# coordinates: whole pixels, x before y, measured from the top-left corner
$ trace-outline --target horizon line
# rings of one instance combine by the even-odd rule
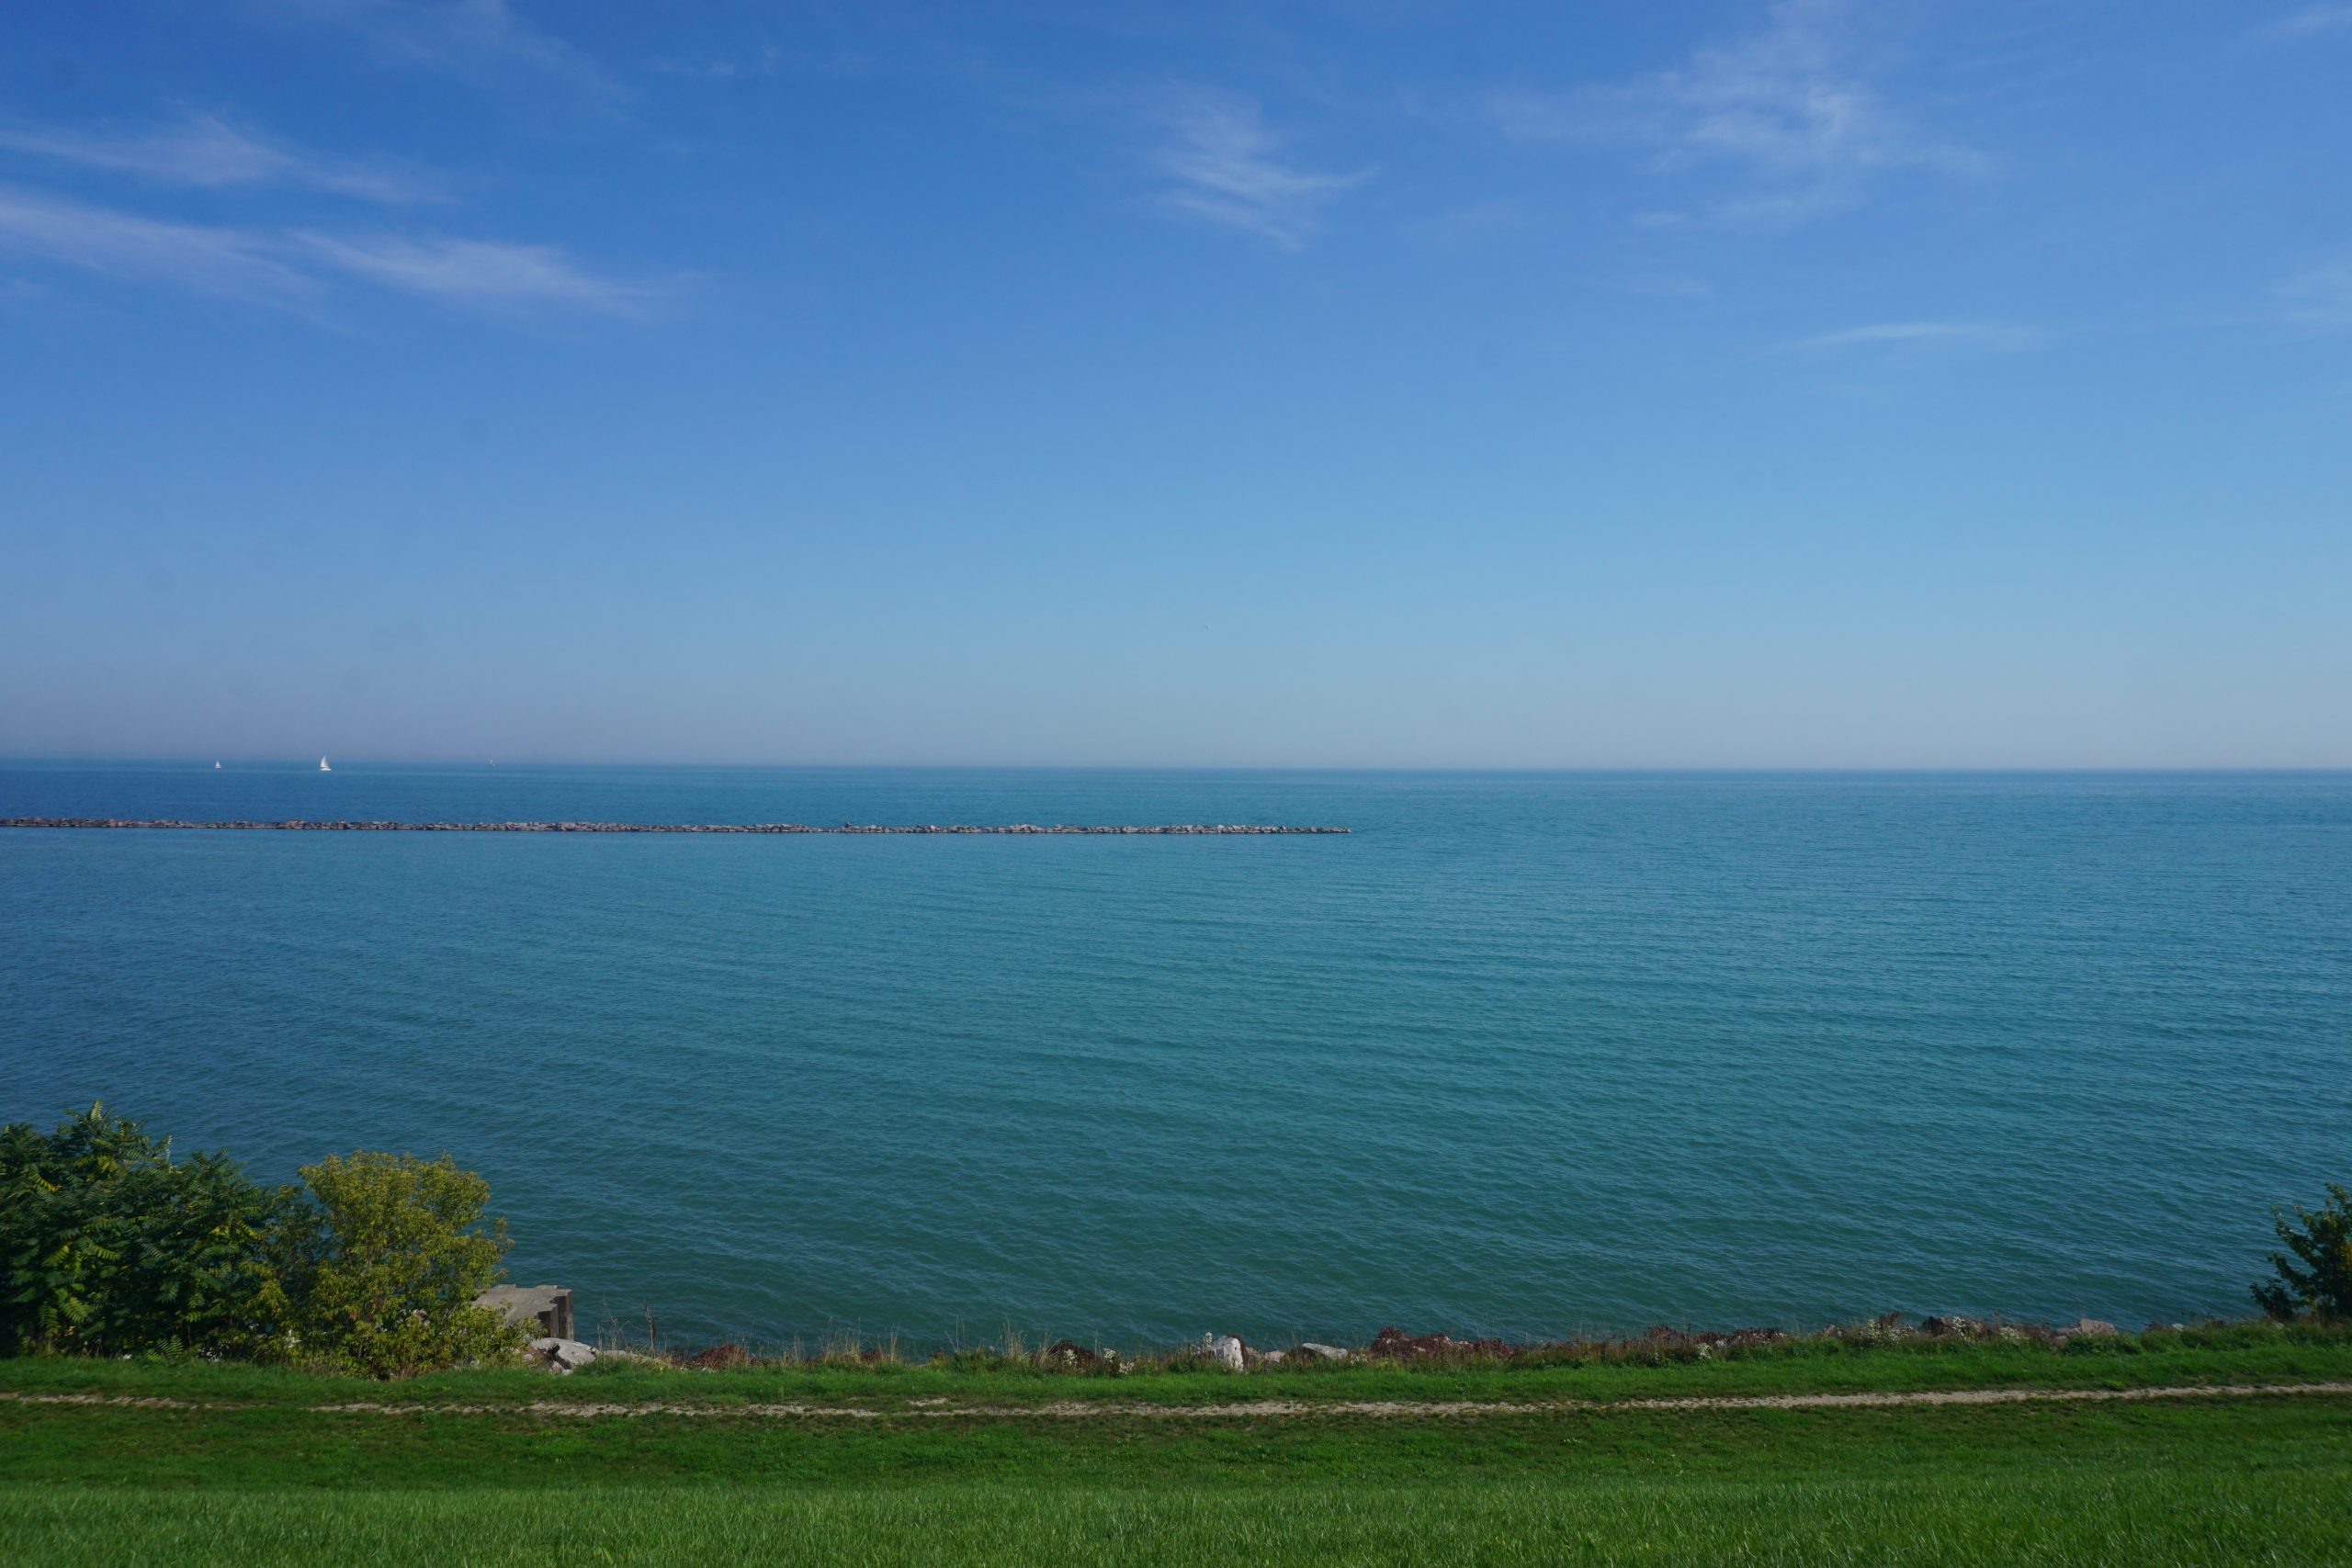
[[[371,768],[497,770],[606,769],[804,772],[1196,773],[1582,774],[2135,774],[2325,773],[2352,773],[2352,762],[2097,763],[1285,763],[778,761],[537,758],[502,763],[493,760],[445,756],[379,757],[359,755],[334,771]],[[207,773],[232,761],[243,768],[317,773],[315,762],[289,756],[102,755],[0,755],[0,767],[184,767]]]

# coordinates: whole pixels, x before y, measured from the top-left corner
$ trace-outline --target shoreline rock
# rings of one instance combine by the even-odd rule
[[[1712,1360],[1803,1341],[1866,1346],[1928,1345],[1959,1341],[1998,1342],[2061,1348],[2071,1340],[2118,1337],[2123,1332],[2113,1323],[2083,1316],[2062,1325],[1944,1314],[1911,1321],[1904,1314],[1892,1314],[1803,1331],[1758,1326],[1724,1330],[1696,1330],[1657,1325],[1634,1335],[1522,1341],[1485,1337],[1464,1339],[1441,1332],[1416,1335],[1386,1325],[1366,1344],[1352,1347],[1305,1339],[1280,1348],[1254,1347],[1237,1334],[1211,1332],[1168,1348],[1126,1353],[1063,1337],[1033,1351],[985,1352],[1072,1375],[1123,1375],[1161,1361],[1186,1371],[1214,1368],[1239,1374],[1290,1366],[1353,1365],[1494,1366],[1526,1360],[1541,1365],[1562,1361],[1659,1365],[1670,1361]],[[761,1357],[730,1341],[695,1351],[681,1348],[633,1350],[616,1346],[598,1350],[576,1341],[542,1336],[533,1339],[526,1359],[560,1373],[599,1357],[684,1371],[726,1371],[758,1365],[898,1362],[897,1348],[830,1348],[812,1358],[801,1355]],[[2184,1323],[2154,1322],[2146,1333],[2183,1333]]]
[[[599,1353],[594,1348],[578,1340],[566,1337],[542,1337],[530,1341],[526,1350],[550,1371],[560,1375],[566,1375],[596,1360]]]

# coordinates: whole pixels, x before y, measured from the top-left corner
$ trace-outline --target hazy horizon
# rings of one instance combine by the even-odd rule
[[[1643,776],[1646,775],[1849,775],[1860,777],[2002,775],[2334,775],[2352,773],[2352,767],[2331,765],[1939,765],[1649,764],[1482,765],[1158,762],[1116,763],[848,761],[549,758],[474,759],[457,757],[311,756],[0,755],[0,769],[187,768],[209,773],[217,761],[223,770],[314,772],[317,760],[331,760],[334,773],[376,768],[424,771],[447,769],[709,771],[938,773],[1341,774],[1362,773]]]

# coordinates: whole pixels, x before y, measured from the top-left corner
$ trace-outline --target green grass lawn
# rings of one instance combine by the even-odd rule
[[[843,1487],[811,1493],[618,1486],[579,1496],[532,1491],[387,1492],[334,1497],[283,1492],[167,1496],[0,1494],[0,1523],[24,1562],[63,1565],[219,1562],[418,1564],[680,1563],[967,1564],[1544,1563],[2151,1564],[2252,1562],[2305,1565],[2342,1562],[2351,1550],[2337,1497],[2308,1485],[2281,1497],[2269,1478],[2143,1473],[2086,1477],[1947,1477],[1904,1484],[1855,1481],[1601,1484],[1570,1480],[1374,1488],[1344,1484],[1248,1493],[1191,1485],[1146,1490],[1033,1484],[1012,1487]]]
[[[1457,1371],[1360,1368],[1246,1377],[1195,1373],[1095,1378],[910,1369],[532,1376],[478,1372],[387,1386],[237,1369],[40,1360],[0,1363],[0,1392],[184,1399],[200,1406],[0,1402],[0,1560],[41,1563],[237,1562],[1700,1562],[2007,1563],[2352,1562],[2352,1396],[2313,1394],[2099,1403],[1780,1409],[1637,1409],[1581,1405],[1448,1418],[1252,1413],[1249,1400],[1579,1399],[2009,1386],[2054,1389],[2352,1380],[2352,1341],[2251,1330],[2068,1350],[1989,1346],[1773,1353],[1713,1364]],[[1130,1408],[1081,1416],[921,1416],[902,1408],[914,1398],[1000,1407],[1076,1396],[1129,1405],[1215,1404],[1216,1414],[1173,1418]],[[542,1398],[684,1403],[716,1413],[555,1418],[509,1407]],[[783,1399],[892,1412],[871,1419],[730,1415],[726,1405]],[[322,1412],[317,1404],[387,1397],[419,1407],[401,1416]]]

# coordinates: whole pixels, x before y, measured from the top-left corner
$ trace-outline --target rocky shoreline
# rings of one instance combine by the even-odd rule
[[[1731,1358],[1753,1350],[1813,1343],[1847,1348],[1979,1342],[2064,1348],[2073,1340],[2118,1340],[2123,1332],[2114,1323],[2085,1317],[2062,1325],[1958,1316],[1928,1316],[1914,1325],[1898,1313],[1801,1334],[1771,1326],[1703,1332],[1657,1325],[1630,1337],[1546,1341],[1456,1338],[1443,1333],[1413,1334],[1385,1326],[1367,1344],[1343,1346],[1306,1339],[1281,1348],[1254,1346],[1236,1334],[1205,1333],[1196,1344],[1159,1351],[1127,1352],[1063,1338],[1034,1350],[983,1348],[977,1353],[989,1368],[1023,1367],[1069,1373],[1123,1375],[1140,1371],[1247,1372],[1296,1366],[1365,1365],[1453,1369],[1579,1364],[1659,1365]],[[501,1312],[513,1325],[541,1330],[521,1353],[527,1364],[564,1374],[605,1357],[697,1371],[736,1371],[755,1365],[787,1367],[905,1364],[895,1337],[888,1345],[830,1344],[814,1350],[756,1356],[741,1344],[724,1343],[699,1349],[628,1343],[625,1335],[594,1346],[571,1337],[571,1292],[546,1286],[526,1291],[502,1286],[475,1303]],[[2181,1333],[2184,1323],[2151,1323],[2147,1334]],[[543,1306],[560,1298],[560,1310]]]
[[[725,824],[678,824],[574,821],[444,822],[336,819],[237,820],[215,821],[80,818],[0,818],[0,829],[388,832],[494,832],[501,833],[945,835],[1042,836],[1285,836],[1348,834],[1344,827],[1233,824],[1124,825],[844,825],[825,827],[791,823]]]
[[[1383,1327],[1369,1344],[1347,1348],[1307,1340],[1285,1348],[1261,1348],[1232,1334],[1204,1334],[1199,1354],[1235,1372],[1295,1361],[1458,1364],[1469,1361],[1500,1363],[1520,1359],[1539,1361],[1605,1348],[1637,1360],[1643,1352],[1668,1359],[1706,1359],[1759,1347],[1788,1345],[1803,1339],[1877,1345],[1959,1340],[2035,1343],[2057,1348],[2076,1338],[2114,1338],[2121,1332],[2114,1323],[2085,1317],[2059,1326],[1957,1316],[1927,1316],[1915,1325],[1899,1314],[1889,1314],[1857,1324],[1829,1325],[1809,1336],[1774,1327],[1748,1327],[1724,1331],[1694,1331],[1657,1325],[1624,1340],[1519,1342],[1489,1337],[1458,1339],[1441,1332],[1414,1336],[1393,1326]],[[1086,1366],[1094,1354],[1066,1339],[1040,1353],[1048,1363]],[[2149,1332],[2179,1331],[2185,1324],[2150,1324]]]

